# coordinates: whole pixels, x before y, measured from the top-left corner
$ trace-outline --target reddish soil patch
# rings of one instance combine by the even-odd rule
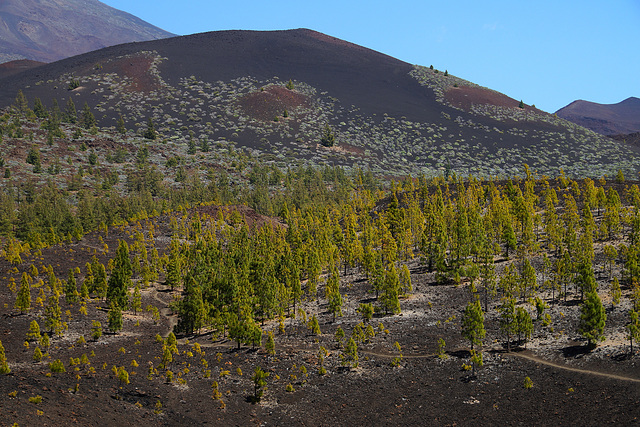
[[[485,104],[498,106],[515,108],[519,105],[518,101],[503,94],[489,89],[476,87],[453,87],[448,89],[445,95],[446,100],[453,106],[464,109],[466,111],[470,111],[473,104]],[[525,110],[538,110],[533,107],[525,105]]]
[[[241,216],[238,218],[243,218],[249,228],[261,227],[267,223],[271,223],[274,227],[275,225],[284,226],[284,224],[277,218],[265,216],[258,213],[255,210],[243,205],[225,206],[213,205],[208,206],[201,206],[195,209],[198,213],[207,215],[214,218],[218,216],[221,210],[224,214],[226,218],[235,211]]]
[[[304,95],[280,86],[270,86],[258,92],[251,93],[242,97],[239,102],[243,109],[251,116],[260,120],[272,120],[277,116],[281,117],[285,110],[291,110],[300,106],[308,106],[310,102],[308,98]]]
[[[102,71],[109,73],[116,73],[121,76],[129,78],[133,81],[126,89],[139,92],[146,92],[160,89],[161,83],[157,77],[151,74],[150,69],[153,62],[153,58],[144,54],[140,54],[133,56],[120,58],[110,61],[103,65]]]
[[[43,62],[36,61],[25,59],[19,60],[11,61],[6,63],[0,64],[0,78],[16,74],[25,70],[27,70],[46,64]]]

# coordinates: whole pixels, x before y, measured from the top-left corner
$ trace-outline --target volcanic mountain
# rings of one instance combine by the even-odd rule
[[[605,135],[629,134],[640,131],[640,99],[635,97],[630,97],[621,102],[614,104],[602,104],[581,100],[575,101],[555,112],[558,116],[599,133]]]
[[[20,59],[27,59],[44,62],[49,62],[114,45],[129,42],[159,39],[174,35],[151,25],[132,15],[110,7],[96,0],[3,0],[0,4],[0,63]]]
[[[220,31],[109,47],[32,69],[0,79],[0,107],[13,104],[20,89],[31,103],[38,97],[50,108],[55,100],[62,109],[71,98],[79,110],[85,103],[92,108],[100,127],[114,126],[121,115],[131,135],[142,136],[151,118],[167,153],[192,141],[205,142],[214,152],[239,153],[285,168],[293,164],[332,165],[370,169],[375,173],[393,176],[442,174],[443,170],[463,175],[490,176],[519,174],[525,162],[535,171],[553,176],[562,170],[574,176],[613,174],[620,168],[627,173],[638,173],[640,161],[634,148],[603,137],[567,121],[523,104],[507,96],[430,67],[413,65],[372,50],[308,29],[280,31]],[[335,138],[322,139],[327,131]]]

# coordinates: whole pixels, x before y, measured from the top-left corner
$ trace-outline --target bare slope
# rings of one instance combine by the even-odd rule
[[[109,46],[128,42],[148,40],[170,37],[172,34],[151,25],[132,15],[110,7],[97,0],[5,0],[0,3],[0,63],[18,59],[28,59],[45,62],[49,62]]]
[[[615,104],[602,104],[581,100],[577,100],[557,111],[557,115],[570,121],[604,135],[628,134],[640,131],[640,99],[635,97],[630,97],[623,101]]]

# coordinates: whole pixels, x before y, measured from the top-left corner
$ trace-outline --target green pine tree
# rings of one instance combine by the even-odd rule
[[[603,341],[605,337],[603,333],[606,321],[606,315],[604,307],[596,291],[590,291],[585,296],[584,302],[581,307],[581,314],[579,328],[579,333],[588,340],[587,347],[592,347],[597,341]]]
[[[113,269],[108,281],[107,296],[107,300],[116,304],[122,310],[127,308],[128,300],[128,290],[132,283],[131,281],[132,269],[131,261],[129,257],[129,246],[123,239],[119,244],[113,264]]]
[[[121,330],[122,330],[123,326],[123,319],[122,312],[119,306],[112,301],[108,314],[108,326],[112,333],[116,333]]]
[[[482,339],[486,336],[486,331],[484,325],[484,315],[479,301],[477,299],[475,302],[469,303],[465,309],[462,321],[462,336],[470,341],[472,351],[474,349],[474,345],[482,345]]]
[[[11,371],[10,367],[9,369],[7,358],[6,358],[4,346],[3,346],[1,340],[0,343],[0,374],[9,374]]]
[[[31,297],[30,290],[29,277],[25,271],[22,276],[21,283],[17,296],[15,304],[15,308],[19,310],[21,314],[22,314],[30,310],[31,304]]]

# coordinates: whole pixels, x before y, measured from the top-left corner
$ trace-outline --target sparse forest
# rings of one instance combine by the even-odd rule
[[[79,114],[70,98],[63,113],[57,104],[48,110],[37,98],[32,107],[20,91],[14,108],[0,116],[0,132],[3,142],[0,206],[3,324],[0,347],[0,382],[5,392],[0,404],[8,422],[20,422],[20,412],[45,398],[55,408],[56,393],[85,401],[91,393],[151,417],[181,422],[180,400],[191,399],[206,416],[226,420],[246,406],[307,405],[315,391],[365,386],[371,381],[399,381],[416,394],[411,378],[418,372],[446,388],[446,378],[454,380],[458,397],[507,384],[525,393],[546,387],[560,406],[575,404],[564,395],[574,387],[555,388],[548,376],[536,376],[538,366],[556,366],[563,381],[571,381],[570,371],[632,385],[640,380],[633,372],[640,335],[640,187],[622,174],[597,179],[539,175],[523,164],[521,176],[487,180],[447,173],[437,177],[407,176],[394,182],[368,171],[331,166],[300,165],[285,169],[230,149],[205,172],[191,160],[210,148],[191,139],[181,152],[162,155],[154,122],[149,118],[145,133],[131,143],[121,116],[116,133],[99,130],[87,103]],[[421,412],[414,394],[407,420],[418,420]],[[327,124],[321,144],[333,147],[336,138]],[[28,415],[33,424],[50,410],[34,409]],[[101,411],[117,412],[112,402],[100,402]],[[25,396],[23,389],[40,393],[38,398]],[[585,386],[581,392],[593,399],[593,391]]]

